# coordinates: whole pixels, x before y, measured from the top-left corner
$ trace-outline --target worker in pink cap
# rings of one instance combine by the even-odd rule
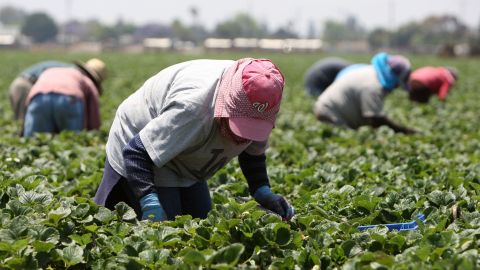
[[[410,100],[422,103],[428,103],[431,96],[436,94],[441,101],[445,101],[449,91],[458,79],[458,73],[456,69],[452,67],[430,67],[428,66],[417,69],[411,74],[409,82],[410,86],[409,96]]]
[[[109,134],[106,148],[107,156],[103,178],[94,199],[97,204],[112,208],[120,201],[125,202],[135,210],[139,218],[157,221],[172,219],[178,215],[190,214],[194,217],[205,218],[212,206],[207,180],[236,156],[248,184],[249,192],[261,206],[276,213],[286,220],[293,216],[293,209],[283,197],[271,191],[267,173],[265,151],[268,146],[268,140],[280,107],[284,83],[283,75],[270,60],[249,58],[236,61],[226,60],[194,60],[170,66],[149,79],[119,106]]]

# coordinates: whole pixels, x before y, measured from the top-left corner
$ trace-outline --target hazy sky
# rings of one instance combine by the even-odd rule
[[[84,20],[84,19],[97,18],[106,23],[114,23],[120,16],[123,20],[136,23],[157,22],[169,23],[176,17],[187,23],[191,23],[190,8],[197,7],[200,21],[210,29],[217,23],[231,17],[238,12],[247,12],[258,20],[267,24],[272,29],[285,25],[290,21],[294,23],[294,29],[302,33],[306,33],[309,23],[315,23],[318,31],[320,25],[327,19],[343,19],[350,15],[355,15],[361,24],[369,28],[378,26],[389,27],[394,27],[409,21],[422,19],[428,15],[452,14],[458,16],[470,26],[478,27],[480,20],[480,0],[282,0],[187,0],[58,0],[0,0],[0,6],[10,5],[19,7],[29,12],[38,11],[45,11],[54,17],[58,22],[63,22],[69,18]]]

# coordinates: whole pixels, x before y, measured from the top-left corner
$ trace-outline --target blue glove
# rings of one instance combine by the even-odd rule
[[[272,211],[277,214],[281,216],[285,220],[289,220],[293,217],[294,213],[293,207],[285,200],[282,196],[275,194],[271,191],[269,186],[264,185],[256,190],[253,196],[258,203],[265,208]]]
[[[167,216],[159,201],[157,193],[151,193],[141,198],[140,203],[142,214],[142,220],[151,219],[149,220],[156,221],[162,221],[167,220]]]

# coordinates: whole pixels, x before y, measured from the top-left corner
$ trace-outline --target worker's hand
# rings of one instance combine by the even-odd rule
[[[293,217],[294,213],[293,207],[281,196],[273,193],[268,186],[262,186],[256,190],[253,196],[258,203],[263,207],[274,212],[279,215],[285,220],[289,220]]]
[[[151,193],[141,198],[140,202],[142,214],[142,220],[146,220],[147,219],[153,221],[162,221],[167,220],[167,216],[159,201],[158,196],[156,193]]]

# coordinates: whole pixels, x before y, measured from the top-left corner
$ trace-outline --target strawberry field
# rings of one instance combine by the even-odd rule
[[[18,137],[19,125],[14,121],[7,94],[8,85],[22,69],[38,61],[49,59],[65,60],[86,59],[92,55],[80,55],[0,51],[0,127],[0,269],[231,269],[480,269],[480,101],[479,59],[442,59],[424,56],[410,56],[413,66],[432,65],[452,65],[459,69],[461,77],[444,104],[434,99],[427,106],[408,102],[406,93],[398,89],[387,98],[386,111],[391,118],[420,130],[420,134],[411,136],[395,134],[389,128],[371,129],[365,127],[355,131],[318,123],[311,111],[314,100],[303,94],[303,75],[306,69],[323,55],[253,55],[271,58],[282,70],[286,78],[286,87],[279,119],[272,134],[267,163],[273,191],[285,195],[295,208],[296,215],[289,223],[261,210],[248,195],[247,184],[236,161],[229,164],[209,181],[214,207],[205,220],[182,216],[173,221],[154,223],[136,220],[134,211],[124,204],[118,204],[113,212],[91,202],[102,177],[107,135],[117,106],[148,78],[166,66],[195,58],[237,59],[247,55],[192,55],[158,54],[136,55],[106,54],[99,56],[108,64],[109,72],[101,102],[103,124],[100,131],[76,134],[67,132],[55,136],[43,134],[27,139]],[[382,226],[364,231],[356,229],[360,225],[412,221],[419,212],[427,217],[415,231],[390,231]],[[370,56],[343,56],[354,62],[367,62]]]

